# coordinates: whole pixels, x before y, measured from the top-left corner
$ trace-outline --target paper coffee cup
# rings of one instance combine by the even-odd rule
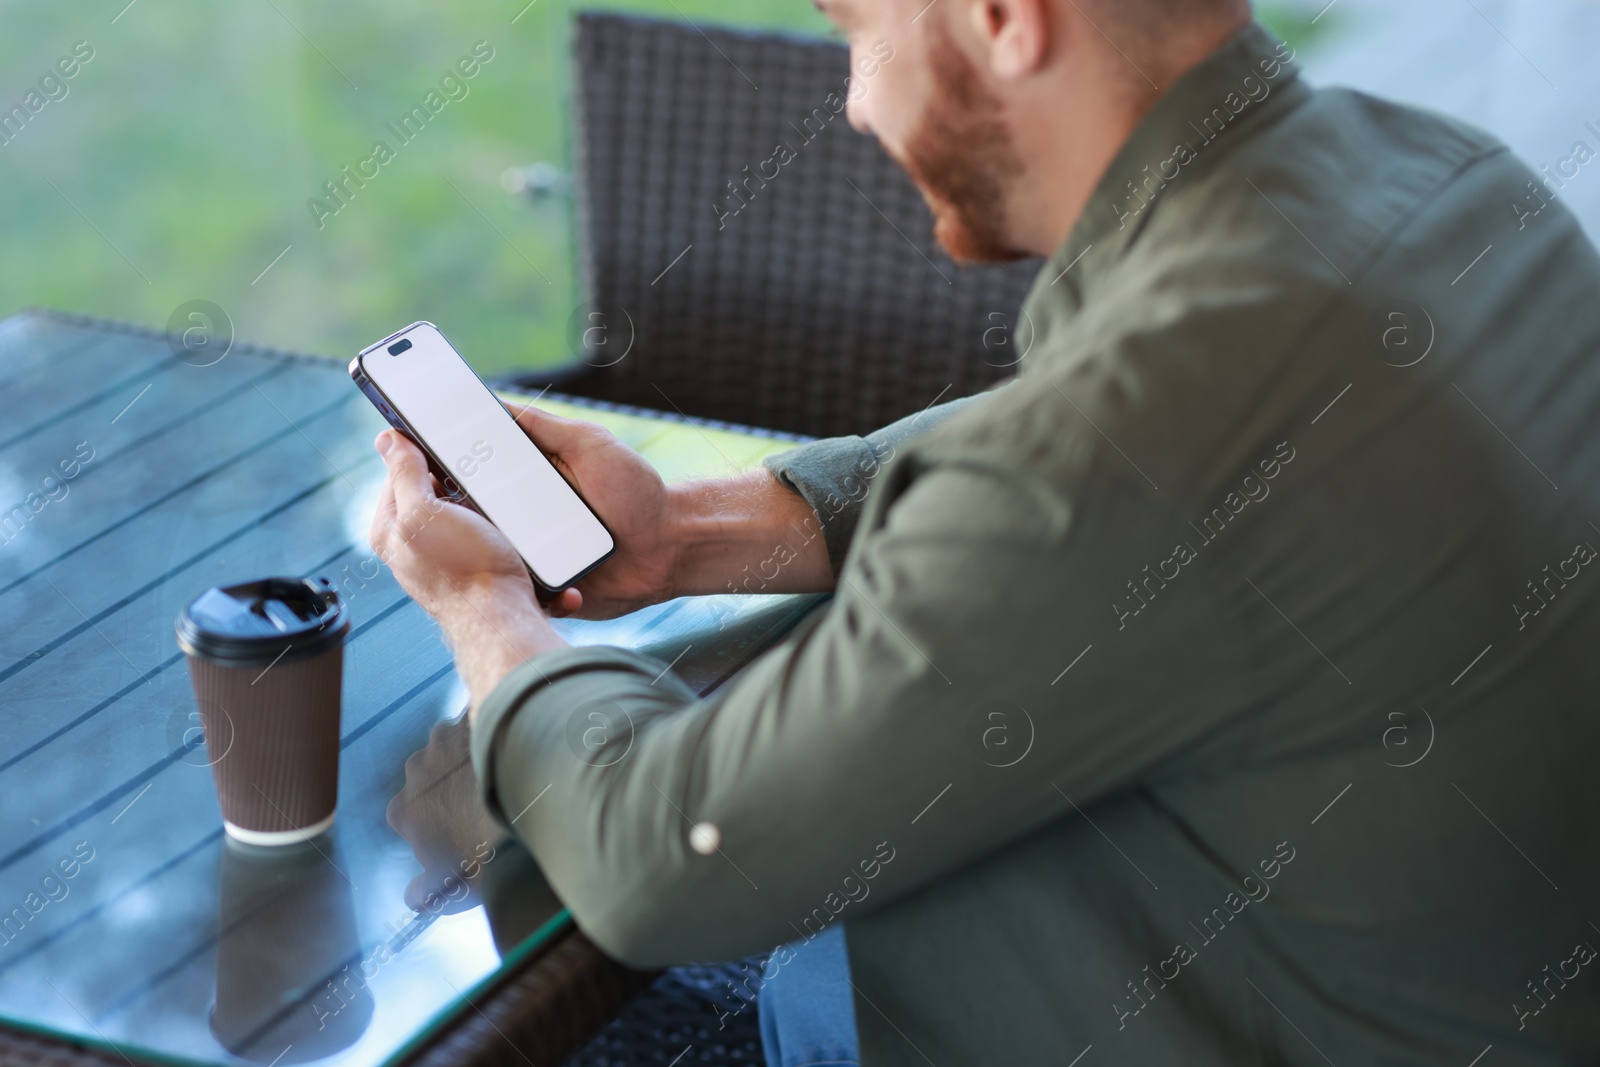
[[[349,630],[348,611],[326,579],[270,578],[207,590],[187,605],[176,622],[177,640],[186,657],[226,831],[233,838],[254,845],[285,845],[313,838],[332,825],[337,798],[343,642]]]

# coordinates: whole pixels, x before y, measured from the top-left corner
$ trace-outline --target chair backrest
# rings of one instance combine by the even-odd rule
[[[872,137],[854,132],[845,115],[849,52],[832,42],[589,13],[579,16],[575,47],[575,97],[581,272],[588,306],[575,318],[574,336],[592,322],[586,361],[606,367],[580,390],[604,399],[819,436],[865,432],[934,402],[974,392],[1012,372],[1027,331],[1012,328],[1039,261],[995,267],[958,267],[932,241],[932,217],[914,186]],[[871,78],[857,71],[853,92],[873,92]]]

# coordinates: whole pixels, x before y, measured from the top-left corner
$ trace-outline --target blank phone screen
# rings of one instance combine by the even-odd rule
[[[420,324],[363,354],[362,367],[393,407],[485,515],[508,538],[541,583],[552,589],[563,589],[611,551],[615,543],[606,528],[436,328]],[[412,343],[397,354],[389,353],[402,339]]]

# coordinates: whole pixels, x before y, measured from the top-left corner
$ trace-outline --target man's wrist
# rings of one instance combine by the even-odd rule
[[[513,624],[530,614],[543,614],[530,583],[505,576],[479,576],[462,582],[451,582],[433,613],[447,635],[482,625]]]
[[[746,591],[783,592],[820,591],[832,588],[833,578],[815,514],[802,496],[784,486],[768,470],[758,469],[724,479],[680,484],[668,488],[669,589],[663,590],[664,597]],[[776,567],[779,574],[760,573]]]
[[[727,534],[726,525],[730,517],[720,512],[719,505],[727,495],[715,482],[702,481],[669,485],[666,545],[670,562],[666,570],[665,588],[661,592],[661,600],[704,593],[707,573]]]
[[[534,595],[531,583],[509,578],[482,578],[455,586],[435,615],[455,656],[457,671],[469,689],[473,714],[499,682],[522,663],[541,654],[568,646],[566,641],[555,631]]]

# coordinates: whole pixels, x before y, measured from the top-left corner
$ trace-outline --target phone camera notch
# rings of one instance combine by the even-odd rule
[[[402,339],[387,347],[388,354],[396,356],[412,348],[412,342],[408,339]]]

